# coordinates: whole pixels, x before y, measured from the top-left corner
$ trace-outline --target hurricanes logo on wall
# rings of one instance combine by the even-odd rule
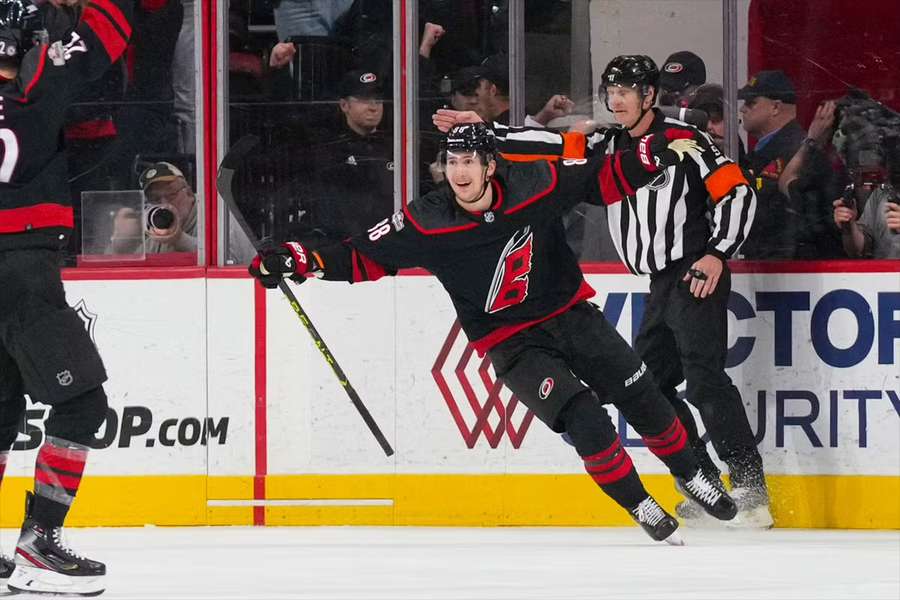
[[[474,448],[482,434],[491,448],[497,448],[505,434],[514,448],[519,449],[535,414],[527,409],[497,377],[488,356],[479,359],[473,347],[461,329],[460,323],[456,319],[432,368],[432,375],[458,429],[467,447]]]
[[[85,302],[82,298],[76,305],[72,307],[75,312],[84,324],[85,329],[88,333],[92,341],[96,344],[95,335],[95,326],[98,318],[97,314],[91,312],[87,307]]]

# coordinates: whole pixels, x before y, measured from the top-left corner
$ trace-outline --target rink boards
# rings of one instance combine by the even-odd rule
[[[74,271],[67,274],[67,294],[100,348],[109,373],[110,412],[97,440],[70,522],[82,525],[207,524],[592,525],[627,524],[624,513],[604,497],[585,474],[574,451],[527,412],[494,378],[489,362],[475,356],[455,322],[451,304],[434,277],[415,272],[369,284],[311,282],[296,288],[297,296],[397,453],[389,458],[381,451],[281,293],[258,290],[242,271],[186,268],[162,271]],[[819,263],[814,268],[790,265],[792,273],[735,273],[731,303],[729,373],[741,391],[766,464],[779,527],[900,528],[900,273],[892,263]],[[588,281],[599,292],[594,300],[627,340],[632,338],[643,307],[648,281],[599,266],[589,270]],[[22,491],[28,487],[47,407],[30,404],[25,427],[11,455],[0,503],[0,526],[15,526],[21,518]],[[676,497],[670,478],[629,427],[620,427],[624,442],[651,491],[671,507]]]

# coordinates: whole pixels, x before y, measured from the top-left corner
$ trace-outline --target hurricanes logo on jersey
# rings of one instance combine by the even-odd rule
[[[533,234],[529,226],[515,233],[506,245],[497,264],[485,306],[485,312],[494,313],[523,302],[528,295],[529,275],[532,268],[533,246]]]

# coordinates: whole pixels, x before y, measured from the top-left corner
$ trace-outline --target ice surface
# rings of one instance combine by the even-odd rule
[[[107,562],[109,570],[106,599],[386,599],[463,599],[520,600],[527,599],[702,598],[843,599],[900,598],[900,532],[781,530],[745,532],[681,529],[687,547],[674,547],[650,541],[638,528],[461,528],[278,527],[148,528],[67,529],[67,538],[76,551]],[[17,531],[1,530],[0,542],[8,555],[16,541]]]

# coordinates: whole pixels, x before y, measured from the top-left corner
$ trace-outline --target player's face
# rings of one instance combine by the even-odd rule
[[[493,175],[496,165],[495,161],[490,161],[486,169],[481,157],[475,152],[448,152],[446,168],[446,177],[458,202],[464,206],[477,202],[482,196],[487,178]],[[481,210],[481,208],[473,208],[473,210]]]
[[[633,127],[641,117],[642,105],[646,105],[644,109],[649,109],[652,102],[651,97],[644,98],[643,102],[637,89],[632,87],[614,86],[607,86],[606,90],[609,107],[617,123],[626,127]]]

